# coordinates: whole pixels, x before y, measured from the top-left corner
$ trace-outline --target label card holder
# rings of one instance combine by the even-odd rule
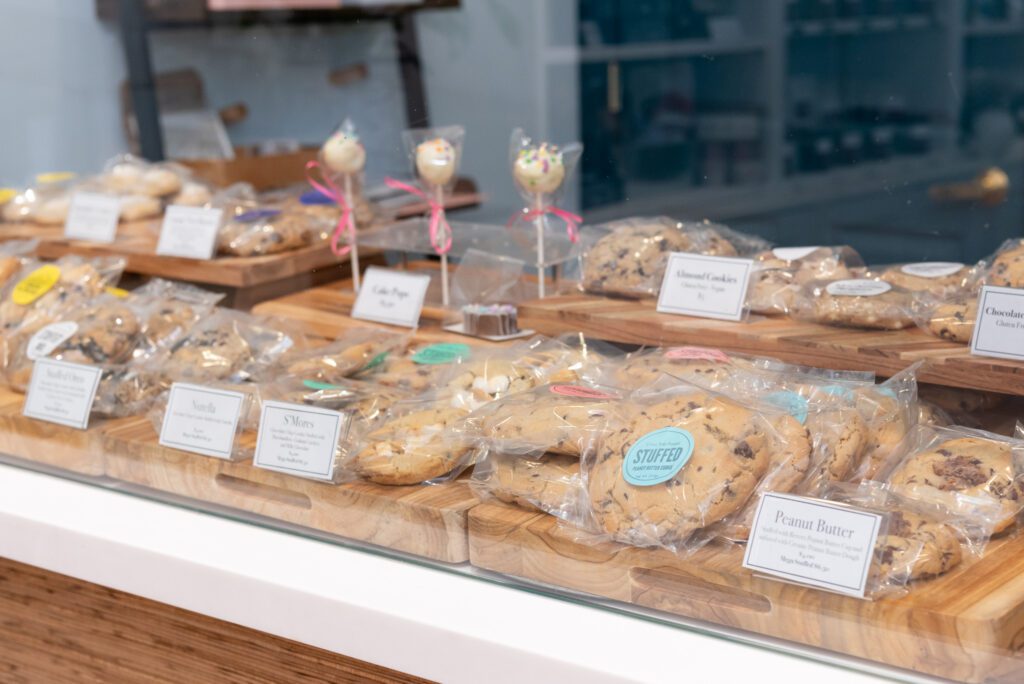
[[[166,210],[156,251],[159,255],[206,260],[213,258],[218,233],[220,228],[223,210],[176,205],[171,205]]]
[[[735,321],[741,320],[746,312],[746,298],[753,261],[749,259],[722,257],[677,252],[670,254],[659,296],[657,307],[658,312]]]
[[[977,319],[971,342],[971,351],[972,355],[1018,360],[1024,360],[1024,289],[990,286],[984,286],[979,294]]]
[[[71,239],[103,243],[112,243],[115,239],[120,215],[121,201],[118,197],[100,193],[86,192],[77,192],[72,197],[65,225],[64,236]]]
[[[786,494],[764,493],[758,505],[743,560],[743,567],[793,583],[815,587],[864,599],[878,535],[884,514],[859,509],[835,502]]]
[[[351,414],[311,406],[275,401],[265,401],[262,410],[253,465],[266,469],[309,478],[329,481],[333,480],[335,465],[335,455],[342,435],[347,433]]]
[[[365,272],[359,293],[351,313],[353,318],[367,320],[405,327],[417,328],[424,301],[430,282],[430,274],[417,274],[369,266]]]
[[[92,407],[102,374],[102,368],[43,358],[35,361],[23,408],[23,416],[83,430],[87,428]]]
[[[242,392],[216,389],[183,383],[174,383],[171,387],[159,437],[159,445],[217,458],[231,459],[238,423],[246,397]]]

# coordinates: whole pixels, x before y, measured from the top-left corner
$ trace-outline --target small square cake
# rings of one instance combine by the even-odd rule
[[[463,323],[463,330],[469,334],[483,336],[504,336],[516,334],[519,330],[517,323],[517,307],[509,304],[471,304],[462,307]]]

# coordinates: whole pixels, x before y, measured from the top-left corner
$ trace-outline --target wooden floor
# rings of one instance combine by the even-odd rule
[[[279,684],[285,682],[329,682],[422,683],[422,679],[138,597],[0,558],[0,681],[4,684],[80,684],[84,682],[164,684]]]

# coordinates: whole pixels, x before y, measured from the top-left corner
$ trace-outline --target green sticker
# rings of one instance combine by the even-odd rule
[[[461,359],[469,358],[471,350],[468,345],[461,343],[438,343],[423,348],[418,351],[412,356],[412,360],[419,364],[434,365],[452,363]]]
[[[324,390],[345,389],[344,387],[311,380],[304,380],[303,383],[305,387],[315,390]]]
[[[371,369],[383,363],[388,356],[388,352],[386,351],[381,353],[372,360],[370,362],[364,369]]]

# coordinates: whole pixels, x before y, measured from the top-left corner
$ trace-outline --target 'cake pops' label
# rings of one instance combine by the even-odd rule
[[[425,296],[430,283],[430,274],[412,273],[376,267],[369,267],[364,274],[362,285],[351,314],[354,318],[413,328],[417,327]]]

